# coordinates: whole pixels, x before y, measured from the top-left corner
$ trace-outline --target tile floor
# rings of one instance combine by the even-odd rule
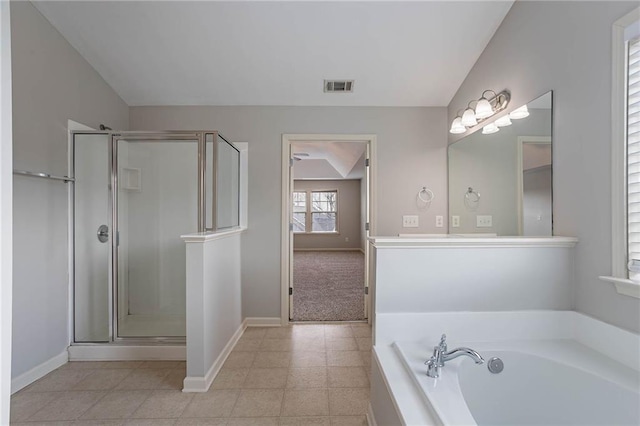
[[[244,333],[207,393],[181,393],[186,367],[184,361],[126,362],[70,362],[14,395],[11,402],[11,424],[82,425],[221,425],[230,426],[253,425],[304,425],[335,426],[366,425],[365,415],[369,399],[369,382],[371,351],[371,328],[363,323],[344,324],[303,324],[280,328],[249,328]]]

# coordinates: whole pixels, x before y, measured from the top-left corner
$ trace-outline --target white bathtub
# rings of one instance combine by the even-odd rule
[[[555,425],[640,424],[640,335],[613,326],[574,311],[535,311],[398,313],[379,313],[375,316],[370,417],[371,424],[424,426],[453,425]],[[502,374],[490,375],[485,365],[476,365],[467,358],[455,358],[444,367],[438,380],[428,379],[423,362],[429,358],[442,333],[447,333],[449,348],[468,346],[478,351],[487,359],[499,352],[506,363]],[[554,415],[551,419],[541,415]]]
[[[494,375],[487,370],[487,363],[478,366],[469,358],[463,357],[447,362],[438,379],[427,377],[424,361],[430,357],[433,347],[423,340],[419,342],[397,342],[393,345],[414,382],[419,388],[425,403],[444,425],[608,425],[640,425],[640,376],[638,372],[574,340],[567,339],[494,342],[457,342],[449,336],[449,348],[468,346],[478,351],[487,361],[495,355],[504,361],[504,371]]]

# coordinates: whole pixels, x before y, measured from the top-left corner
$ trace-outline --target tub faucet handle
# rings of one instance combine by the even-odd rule
[[[431,358],[423,363],[428,367],[427,372],[427,376],[434,378],[438,378],[440,374],[440,368],[444,366],[442,359],[442,353],[439,346],[435,346]]]
[[[447,351],[446,334],[442,334],[439,345],[438,345],[441,352],[445,352]]]

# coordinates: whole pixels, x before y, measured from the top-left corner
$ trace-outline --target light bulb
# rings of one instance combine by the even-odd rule
[[[469,108],[467,108],[464,112],[461,119],[461,124],[466,127],[472,127],[478,124],[473,109]]]
[[[450,129],[450,133],[455,134],[460,134],[466,132],[466,128],[462,125],[460,117],[456,117],[453,121]]]
[[[510,119],[521,119],[529,116],[527,105],[526,104],[516,109],[509,114]]]
[[[493,108],[490,103],[487,99],[483,97],[477,103],[475,111],[475,115],[477,119],[483,119],[489,117],[494,114]]]
[[[489,123],[489,124],[483,127],[482,134],[492,134],[498,132],[499,130],[498,126],[494,123]]]
[[[509,115],[504,115],[496,120],[494,123],[497,125],[495,126],[501,127],[510,126],[512,123],[509,117]]]

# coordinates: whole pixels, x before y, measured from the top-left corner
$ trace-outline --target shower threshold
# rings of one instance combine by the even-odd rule
[[[168,338],[180,338],[184,339],[186,335],[186,316],[157,314],[155,315],[127,315],[118,320],[118,333],[119,337],[132,338],[142,338],[162,336]]]

